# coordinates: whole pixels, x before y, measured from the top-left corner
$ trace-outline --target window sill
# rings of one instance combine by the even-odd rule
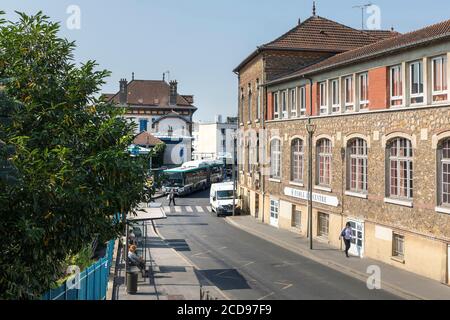
[[[251,125],[252,123],[252,121],[247,121],[247,125]]]
[[[399,263],[404,264],[405,264],[405,260],[404,258],[392,256],[391,259],[392,260]]]
[[[256,124],[260,123],[260,122],[259,118],[258,120],[255,120],[254,123]]]
[[[345,195],[348,196],[355,197],[363,199],[368,199],[368,195],[366,194],[359,193],[350,191],[345,191]]]
[[[270,178],[269,177],[269,181],[275,183],[281,183],[281,180],[280,179]]]
[[[412,208],[413,206],[413,201],[404,200],[400,200],[389,198],[385,198],[384,201],[386,203],[402,206]]]
[[[450,214],[450,208],[446,207],[437,207],[436,206],[435,211],[439,213]]]
[[[303,187],[304,187],[304,184],[300,182],[290,181],[289,184],[294,186]]]
[[[314,188],[315,190],[327,192],[332,193],[332,189],[328,187],[318,186],[314,186]]]
[[[240,126],[244,126],[244,123],[240,123]]]

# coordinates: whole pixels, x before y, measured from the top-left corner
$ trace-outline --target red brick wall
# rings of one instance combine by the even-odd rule
[[[312,94],[312,100],[313,98],[312,105],[312,115],[319,115],[319,106],[318,108],[319,102],[319,96],[318,83],[316,82],[317,83],[313,83]]]
[[[374,68],[376,69],[369,70],[369,102],[369,110],[374,110],[387,109],[389,106],[389,73],[387,67]]]
[[[267,105],[266,120],[273,120],[273,94],[272,92],[268,92],[267,95]]]

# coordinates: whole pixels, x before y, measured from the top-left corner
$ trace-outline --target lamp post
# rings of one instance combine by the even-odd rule
[[[312,146],[313,136],[316,130],[316,125],[312,124],[309,118],[306,127],[308,134],[308,229],[310,244],[310,250],[313,250],[313,236],[312,209],[313,204],[312,197],[312,185],[313,181],[312,176],[313,172],[312,167],[312,160],[313,162],[312,151],[313,151]]]

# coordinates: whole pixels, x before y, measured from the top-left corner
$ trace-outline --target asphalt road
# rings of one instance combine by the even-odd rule
[[[209,212],[209,190],[197,193],[185,198],[176,198],[177,207],[173,209],[173,213],[168,213],[168,219],[158,222],[159,231],[170,245],[192,262],[207,279],[223,291],[226,296],[234,300],[306,300],[315,299],[338,300],[364,300],[395,299],[399,298],[383,290],[369,290],[363,282],[313,261],[281,247],[247,233],[230,225],[222,218],[217,218]],[[166,204],[165,198],[159,200]]]

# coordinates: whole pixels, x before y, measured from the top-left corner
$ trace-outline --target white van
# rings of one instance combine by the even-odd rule
[[[210,195],[210,202],[213,213],[214,211],[218,216],[225,215],[231,215],[233,212],[233,182],[227,182],[223,183],[211,184]],[[234,204],[237,205],[237,199]]]

